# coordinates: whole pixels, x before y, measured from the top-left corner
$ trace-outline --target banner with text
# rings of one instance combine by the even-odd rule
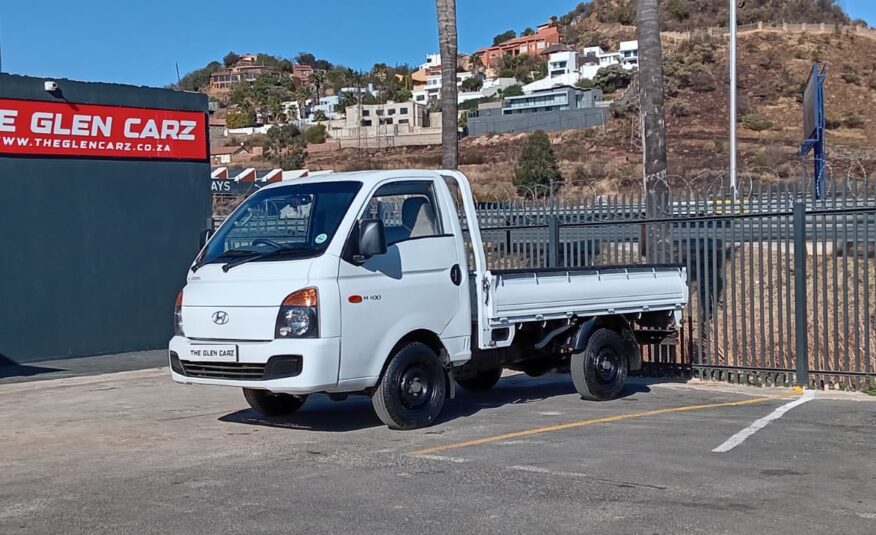
[[[0,155],[27,155],[167,159],[208,160],[206,114],[194,112],[7,99],[0,99]]]

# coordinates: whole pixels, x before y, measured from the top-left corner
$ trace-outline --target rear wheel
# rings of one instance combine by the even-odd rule
[[[282,416],[291,414],[297,411],[304,403],[307,398],[307,395],[295,395],[274,393],[266,390],[244,388],[243,391],[244,396],[251,408],[265,416]]]
[[[611,330],[602,328],[596,331],[590,338],[584,351],[573,354],[570,363],[572,379],[575,387],[583,399],[598,401],[614,399],[621,393],[628,373],[628,360],[625,351],[626,344],[620,335]]]
[[[393,355],[372,396],[372,402],[379,419],[392,429],[407,430],[429,426],[436,420],[444,404],[446,388],[446,375],[441,361],[432,349],[423,343],[415,342],[403,347]]]
[[[498,382],[502,374],[502,368],[496,368],[492,369],[479,371],[472,375],[461,379],[457,379],[457,383],[466,390],[473,391],[488,391]]]

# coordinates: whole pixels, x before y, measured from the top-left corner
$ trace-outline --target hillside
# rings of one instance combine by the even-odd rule
[[[822,22],[830,24],[854,24],[835,0],[740,0],[737,4],[737,22],[742,25],[756,22],[779,23],[805,23]],[[727,27],[729,18],[728,0],[660,0],[663,31],[682,31],[691,29],[718,26]],[[571,11],[557,20],[562,27],[583,26],[587,29],[592,29],[600,25],[611,24],[632,25],[635,21],[635,0],[594,0],[580,3]]]
[[[739,165],[741,177],[750,186],[799,180],[811,164],[795,155],[802,135],[800,91],[815,58],[828,65],[829,73],[825,88],[829,129],[826,139],[833,176],[865,176],[876,171],[876,77],[876,39],[847,33],[808,34],[763,32],[739,35]],[[688,40],[663,42],[668,93],[666,104],[670,175],[673,188],[710,189],[726,181],[727,151],[727,53],[726,38],[704,36]],[[642,173],[638,123],[634,115],[611,120],[606,128],[563,132],[550,135],[567,181],[567,192],[622,193],[640,189]],[[506,198],[512,196],[511,175],[525,135],[520,134],[464,139],[461,145],[461,168],[476,181],[476,190],[482,198]],[[386,149],[365,155],[353,149],[312,155],[308,160],[309,167],[338,170],[374,168],[428,167],[440,163],[439,147]]]

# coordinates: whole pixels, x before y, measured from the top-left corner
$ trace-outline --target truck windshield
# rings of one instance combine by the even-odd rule
[[[354,181],[339,182],[303,183],[266,189],[250,197],[221,227],[209,243],[198,265],[216,262],[226,262],[252,256],[254,261],[312,257],[320,255],[329,245],[341,221],[362,184]]]

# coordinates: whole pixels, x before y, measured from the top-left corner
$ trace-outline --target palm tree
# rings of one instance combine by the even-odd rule
[[[668,201],[667,164],[662,57],[658,0],[639,0],[637,11],[637,35],[639,51],[640,112],[642,117],[644,164],[644,185],[647,198],[646,210],[648,219],[665,217]],[[666,253],[666,229],[661,225],[649,225],[649,243],[655,246],[656,251],[648,250],[649,259],[660,261],[661,252]]]
[[[325,71],[319,70],[314,70],[309,76],[308,81],[313,87],[315,91],[315,97],[318,104],[321,95],[320,90],[325,86],[326,76]]]
[[[307,99],[311,97],[311,88],[305,85],[303,85],[295,90],[294,95],[298,105],[298,116],[299,121],[304,119],[306,115],[306,103]]]
[[[473,75],[478,75],[482,70],[484,66],[482,60],[480,56],[476,54],[472,54],[469,59],[469,66],[470,70]]]
[[[442,164],[445,169],[456,169],[458,165],[458,109],[456,80],[457,64],[457,46],[456,4],[455,0],[436,0],[439,41],[439,47],[442,63],[442,86],[441,90],[442,106]]]

